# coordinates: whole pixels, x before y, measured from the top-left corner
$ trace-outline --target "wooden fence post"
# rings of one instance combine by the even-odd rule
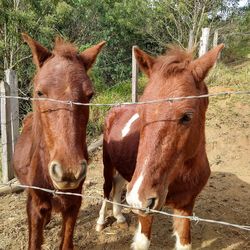
[[[10,109],[11,111],[10,99],[5,98],[1,98],[1,130],[2,162],[2,180],[5,184],[6,183],[14,177],[13,169],[12,169],[10,165],[12,153],[12,137],[11,118],[11,114]],[[8,84],[1,80],[0,87],[1,96],[5,96],[10,95],[10,88]]]
[[[137,102],[137,91],[138,79],[138,75],[139,69],[134,53],[134,49],[138,47],[137,46],[133,46],[132,49],[132,102]]]
[[[216,29],[214,33],[213,42],[213,47],[216,47],[218,44],[218,29]],[[220,52],[217,58],[217,60],[220,58]],[[214,68],[216,66],[217,62],[218,61],[216,61],[214,65]]]
[[[194,31],[192,30],[190,30],[189,35],[188,48],[189,52],[193,47],[194,41]]]
[[[12,99],[11,97],[10,102],[10,111],[11,129],[12,141],[11,139],[12,154],[14,151],[14,146],[17,140],[19,133],[19,103],[18,99],[14,98]],[[8,70],[5,70],[5,80],[8,85],[9,85],[10,91],[10,95],[13,96],[18,96],[18,83],[17,76],[15,71],[10,69],[6,69]]]
[[[210,28],[202,28],[202,35],[200,39],[200,43],[199,56],[200,57],[205,54],[208,50],[208,46],[209,36]]]
[[[214,33],[213,42],[213,47],[216,47],[218,44],[218,29],[216,29]]]

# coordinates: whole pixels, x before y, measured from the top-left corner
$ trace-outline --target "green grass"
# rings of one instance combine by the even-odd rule
[[[206,80],[207,83],[209,87],[212,86],[218,86],[231,87],[235,89],[236,90],[249,90],[250,86],[250,61],[244,61],[246,62],[239,64],[241,65],[233,65],[231,64],[227,65],[220,63],[212,70]]]

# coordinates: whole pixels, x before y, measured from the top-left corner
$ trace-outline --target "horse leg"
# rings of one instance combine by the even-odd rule
[[[105,221],[107,206],[107,201],[105,200],[103,200],[102,206],[99,212],[99,215],[96,226],[96,231],[99,232],[103,230],[104,229]]]
[[[74,230],[78,214],[81,204],[82,198],[78,196],[74,206],[70,206],[66,211],[62,212],[63,221],[62,232],[62,238],[59,250],[74,250],[73,239]]]
[[[191,241],[190,224],[191,224],[189,219],[184,218],[180,218],[174,217],[174,221],[173,225],[174,229],[174,236],[176,236],[176,244],[175,246],[176,250],[191,250]],[[174,209],[174,213],[175,215],[190,216],[192,215],[193,205],[191,205],[181,209]]]
[[[119,174],[118,174],[114,177],[113,182],[113,202],[117,203],[121,203],[121,198],[124,185],[126,182],[126,180]],[[126,219],[121,212],[122,208],[121,206],[117,204],[113,204],[113,214],[116,219],[118,224],[122,225],[126,224]]]
[[[111,164],[110,158],[109,157],[105,149],[105,145],[104,143],[103,152],[103,156],[104,170],[103,175],[104,173],[104,186],[103,184],[104,197],[105,199],[109,199],[110,193],[112,189],[113,183],[113,174],[114,170]],[[100,210],[99,215],[96,226],[96,231],[99,232],[103,230],[105,226],[105,222],[107,206],[107,201],[105,200],[103,200],[102,206]]]
[[[43,228],[45,223],[45,219],[47,215],[51,213],[51,207],[48,202],[42,202],[39,198],[39,196],[35,195],[28,194],[27,205],[28,222],[29,230],[29,245],[28,249],[31,250],[37,250],[41,249],[41,246],[43,242]]]
[[[139,225],[138,227],[132,243],[131,248],[134,250],[146,250],[148,249],[150,244],[151,230],[153,220],[153,216],[149,215],[145,216],[141,216],[139,215],[138,217],[139,221]]]

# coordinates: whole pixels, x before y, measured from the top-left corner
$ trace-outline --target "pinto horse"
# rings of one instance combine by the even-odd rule
[[[144,212],[147,208],[161,210],[164,205],[171,207],[176,215],[192,216],[195,199],[205,185],[210,175],[210,169],[205,148],[205,115],[208,105],[208,97],[198,99],[184,99],[180,101],[151,103],[140,105],[116,107],[111,110],[106,118],[105,123],[103,151],[104,173],[104,198],[109,199],[113,187],[113,201],[120,203],[122,190],[125,183],[128,181],[126,199],[128,204],[136,208],[134,212],[138,214],[139,224],[132,246],[134,250],[148,249],[150,244],[151,227],[153,219],[153,214]],[[165,55],[156,58],[149,55],[139,49],[135,49],[135,55],[140,68],[148,77],[149,81],[140,101],[146,101],[159,100],[174,97],[196,96],[208,93],[204,80],[208,72],[213,66],[224,45],[222,44],[208,52],[200,58],[193,60],[191,54],[174,47]],[[176,249],[191,249],[190,219],[175,218],[173,223],[174,233],[176,237]],[[99,216],[96,228],[98,232],[103,229],[105,222],[106,201],[104,200]],[[125,218],[122,214],[120,205],[113,204],[113,213],[118,223],[126,223]]]
[[[45,99],[41,101],[33,101],[33,112],[26,117],[23,123],[23,129],[15,147],[13,159],[13,166],[16,174],[21,184],[37,186],[43,188],[64,190],[80,194],[82,190],[82,186],[86,176],[87,168],[88,155],[86,143],[86,130],[89,114],[89,108],[85,106],[68,105],[64,103],[52,102]],[[37,98],[47,98],[85,103],[89,102],[93,94],[93,90],[92,83],[87,74],[87,72],[91,67],[105,42],[100,43],[79,53],[73,45],[65,42],[59,38],[55,41],[55,49],[51,52],[45,48],[26,34],[23,34],[23,39],[30,47],[37,70],[34,80],[34,91],[33,96]],[[63,220],[62,233],[62,238],[60,249],[73,249],[73,233],[79,209],[81,205],[81,197],[77,196],[58,195],[54,195],[38,190],[28,189],[27,208],[29,232],[29,249],[35,250],[40,249],[43,241],[43,228],[50,220],[52,209],[57,212],[61,212]]]

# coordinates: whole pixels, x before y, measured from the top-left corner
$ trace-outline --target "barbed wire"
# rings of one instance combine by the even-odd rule
[[[59,100],[51,98],[38,98],[30,97],[10,96],[0,95],[0,98],[11,99],[19,99],[29,101],[46,101],[55,102],[68,105],[91,106],[115,106],[132,105],[153,104],[168,102],[173,102],[180,101],[188,99],[198,99],[202,98],[213,97],[229,95],[248,95],[250,94],[250,90],[247,90],[243,91],[229,91],[214,93],[201,95],[193,96],[172,97],[163,99],[159,99],[146,101],[132,102],[109,103],[84,103],[76,102],[69,100]]]
[[[191,216],[187,216],[174,214],[163,211],[156,210],[147,208],[146,209],[142,209],[125,204],[120,203],[109,200],[102,197],[93,196],[89,195],[85,195],[78,193],[67,192],[63,192],[58,190],[54,190],[30,185],[17,184],[17,183],[10,182],[8,183],[0,183],[0,186],[10,186],[8,187],[12,188],[12,186],[23,188],[26,188],[43,191],[49,193],[53,195],[67,195],[76,196],[84,198],[95,199],[108,202],[108,203],[117,205],[133,210],[139,210],[144,212],[148,214],[158,214],[170,217],[181,218],[190,219],[188,220],[195,221],[196,223],[200,222],[204,222],[223,225],[232,227],[237,228],[243,230],[250,231],[250,225],[242,225],[231,223],[228,222],[215,220],[198,217],[193,213],[193,215]]]
[[[12,99],[20,99],[28,101],[48,101],[60,103],[68,105],[95,106],[115,106],[130,105],[153,104],[167,102],[171,102],[180,101],[188,99],[198,99],[202,98],[222,96],[229,95],[250,95],[250,89],[245,91],[231,91],[215,93],[193,96],[173,97],[169,98],[154,100],[138,102],[132,102],[110,103],[82,103],[70,101],[60,100],[49,98],[34,98],[30,97],[10,96],[0,95],[0,98]],[[238,228],[244,230],[250,231],[250,226],[246,225],[240,225],[227,222],[201,218],[194,215],[190,216],[185,216],[173,214],[162,211],[150,209],[144,209],[143,211],[147,213],[154,213],[172,217],[183,218],[190,219],[191,221],[213,223]],[[70,195],[93,199],[97,199],[103,201],[104,198],[79,194],[77,193],[65,192],[32,186],[13,183],[10,183],[5,184],[0,182],[0,186],[10,186],[10,187],[14,186],[22,188],[29,188],[39,190],[50,193],[54,195]],[[133,209],[138,209],[138,208],[108,200],[105,199],[109,203],[119,205],[126,208]]]

